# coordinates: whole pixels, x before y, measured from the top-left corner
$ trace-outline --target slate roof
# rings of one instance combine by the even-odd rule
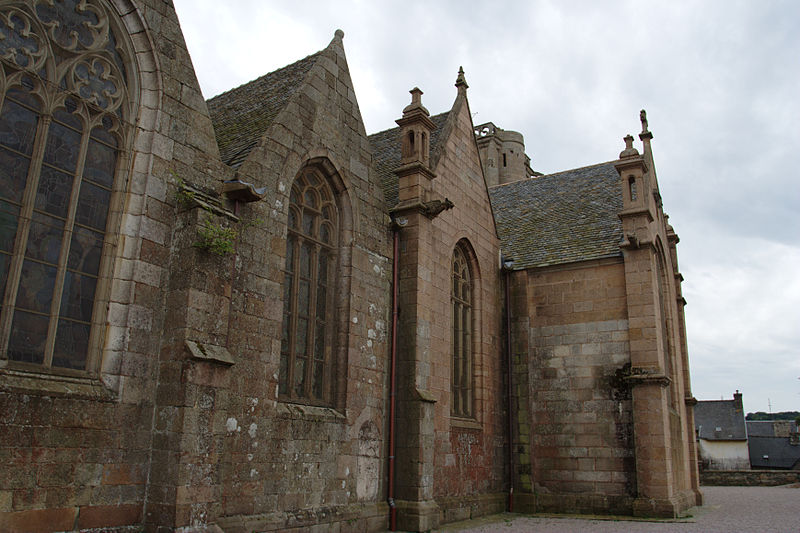
[[[250,82],[211,98],[207,102],[222,160],[227,164],[235,168],[241,165],[251,151],[258,143],[266,130],[300,85],[321,52],[318,52],[292,64],[258,78]]]
[[[751,467],[756,469],[761,468],[800,469],[800,445],[792,445],[789,438],[783,437],[751,436],[748,441],[749,454]]]
[[[772,421],[748,421],[746,423],[748,437],[754,436],[763,437],[774,437],[774,427]]]
[[[599,164],[491,187],[489,193],[504,256],[514,258],[514,270],[621,256],[622,225],[618,215],[622,208],[619,175],[612,162]]]
[[[400,166],[401,152],[400,127],[389,129],[369,136],[369,140],[373,154],[373,163],[382,187],[386,204],[390,208],[395,206],[398,202],[398,184],[394,170]],[[430,154],[433,155],[440,139],[440,135],[450,112],[446,112],[430,117],[436,126],[431,135]]]
[[[694,407],[695,425],[699,438],[712,441],[729,440],[747,440],[744,415],[743,410],[736,407],[735,400],[714,400],[710,401],[699,401]],[[716,428],[721,428],[718,432]]]

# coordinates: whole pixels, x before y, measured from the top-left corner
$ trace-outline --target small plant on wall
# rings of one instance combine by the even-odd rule
[[[188,210],[199,207],[204,210],[205,214],[197,227],[197,239],[192,246],[218,256],[224,256],[235,252],[235,243],[238,235],[236,229],[225,224],[217,218],[218,216],[227,217],[238,223],[238,218],[222,207],[213,192],[204,191],[186,182],[173,171],[172,172],[176,185],[175,196],[176,204],[179,209]]]
[[[219,256],[224,256],[235,252],[234,244],[237,236],[235,229],[227,227],[215,221],[209,212],[204,218],[197,230],[198,240],[193,243],[193,246],[200,249]]]

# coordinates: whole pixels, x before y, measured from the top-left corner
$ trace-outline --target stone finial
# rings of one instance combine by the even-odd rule
[[[337,29],[334,34],[339,40],[343,39],[345,35],[342,29]]]
[[[642,126],[642,132],[640,133],[644,134],[649,133],[647,117],[646,110],[642,109],[640,112],[640,119]]]
[[[463,87],[464,90],[469,87],[466,81],[463,68],[461,65],[459,68],[457,79],[455,85],[460,91]]]
[[[634,139],[632,135],[628,134],[623,139],[625,142],[625,149],[620,153],[619,158],[621,159],[638,156],[639,154],[638,150],[633,147],[633,141]]]
[[[420,111],[424,113],[424,115],[429,116],[429,112],[421,103],[421,95],[424,93],[417,87],[415,87],[409,91],[412,96],[412,100],[410,104],[403,109],[403,116],[406,116],[416,111]]]

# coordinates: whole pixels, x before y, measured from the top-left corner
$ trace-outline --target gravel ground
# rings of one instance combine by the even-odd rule
[[[530,516],[507,513],[448,525],[436,531],[443,532],[482,533],[534,532],[551,533],[587,532],[598,533],[625,532],[656,532],[665,533],[678,532],[727,533],[766,532],[800,532],[800,485],[777,487],[737,487],[705,486],[701,488],[705,498],[705,505],[691,509],[689,518],[670,521],[645,521],[621,518],[614,519]]]

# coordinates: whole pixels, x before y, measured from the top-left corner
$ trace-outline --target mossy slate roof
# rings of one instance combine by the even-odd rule
[[[518,181],[490,188],[489,192],[503,255],[514,259],[514,270],[539,267],[621,256],[622,225],[618,215],[622,208],[619,175],[612,162],[595,165]]]
[[[222,161],[235,168],[239,167],[259,141],[279,113],[287,104],[290,98],[300,86],[321,52],[318,52],[294,63],[209,99],[207,103]]]
[[[398,204],[398,182],[394,170],[400,166],[401,158],[401,150],[400,127],[389,129],[369,136],[369,140],[373,154],[373,162],[375,170],[380,181],[386,203],[390,209]],[[431,134],[430,154],[433,155],[440,140],[440,135],[450,112],[446,112],[430,117],[436,126]]]

